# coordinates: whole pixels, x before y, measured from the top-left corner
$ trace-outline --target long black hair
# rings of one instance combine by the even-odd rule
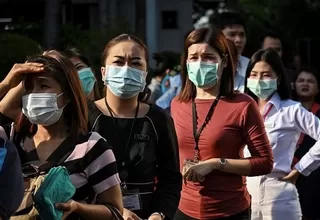
[[[277,52],[270,48],[266,49],[262,49],[257,51],[251,58],[247,68],[245,82],[245,93],[251,96],[254,100],[258,101],[258,97],[250,91],[247,87],[247,80],[250,76],[251,71],[258,62],[263,61],[269,64],[275,72],[278,78],[278,81],[277,92],[282,100],[288,99],[291,98],[291,91],[289,87],[288,81],[286,76],[285,71],[284,65],[280,57]]]

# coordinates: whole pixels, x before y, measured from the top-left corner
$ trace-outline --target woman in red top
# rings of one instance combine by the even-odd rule
[[[175,216],[175,220],[208,219],[239,220],[249,220],[250,196],[246,190],[245,176],[263,175],[271,172],[273,164],[273,158],[269,142],[265,132],[263,121],[255,103],[251,98],[244,94],[233,91],[233,74],[236,68],[237,58],[230,50],[230,46],[222,32],[217,29],[203,28],[192,31],[185,40],[184,57],[182,64],[182,79],[183,83],[180,95],[172,101],[171,107],[179,142],[180,158],[180,165],[185,181],[182,192],[179,208]],[[246,144],[252,153],[252,158],[243,158],[243,149]]]

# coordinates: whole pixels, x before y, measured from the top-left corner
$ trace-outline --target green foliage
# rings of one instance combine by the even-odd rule
[[[41,48],[37,42],[27,37],[21,35],[9,33],[4,33],[0,34],[0,52],[1,50],[0,57],[0,81],[2,81],[12,67],[14,63],[23,62],[25,62],[26,58],[29,56],[37,54],[41,52]]]

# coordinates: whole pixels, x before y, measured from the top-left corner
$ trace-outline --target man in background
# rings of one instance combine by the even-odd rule
[[[182,83],[181,76],[180,74],[181,68],[180,64],[175,65],[177,66],[172,67],[168,73],[169,79],[169,87],[167,91],[163,93],[161,97],[156,100],[156,105],[157,105],[163,109],[170,114],[171,106],[171,102],[179,93],[181,89]]]
[[[157,100],[169,89],[170,85],[169,77],[170,79],[169,73],[176,64],[174,64],[178,61],[179,63],[179,57],[180,55],[174,52],[170,51],[161,51],[163,52],[155,53],[153,54],[153,58],[156,62],[156,66],[153,70],[153,76],[151,80],[151,82],[148,86],[149,90],[150,88],[151,94],[149,100],[150,103],[156,103]]]
[[[156,67],[153,71],[153,77],[148,87],[150,89],[151,93],[149,100],[150,103],[153,103],[166,110],[170,109],[171,101],[176,95],[180,91],[179,88],[181,87],[180,68],[180,54],[172,51],[162,51],[153,55],[153,58],[156,62]]]
[[[273,31],[268,31],[262,36],[261,41],[261,49],[264,49],[271,48],[276,51],[281,58],[283,57],[283,48],[282,41],[280,36],[277,32]],[[293,90],[294,88],[295,75],[294,71],[291,70],[287,68],[285,68],[286,77],[289,84],[288,86]]]
[[[232,41],[235,45],[237,49],[238,53],[238,66],[235,74],[234,81],[234,89],[244,93],[244,87],[245,81],[246,71],[249,61],[250,60],[242,55],[244,49],[247,41],[246,34],[246,27],[244,19],[242,18],[240,14],[233,12],[224,12],[219,14],[211,19],[210,24],[218,28],[222,31],[226,38]]]

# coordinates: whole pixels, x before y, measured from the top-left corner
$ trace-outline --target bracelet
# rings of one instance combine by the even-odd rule
[[[151,214],[151,216],[154,215],[160,215],[161,219],[161,220],[165,219],[165,215],[163,213],[159,212],[155,212]]]

